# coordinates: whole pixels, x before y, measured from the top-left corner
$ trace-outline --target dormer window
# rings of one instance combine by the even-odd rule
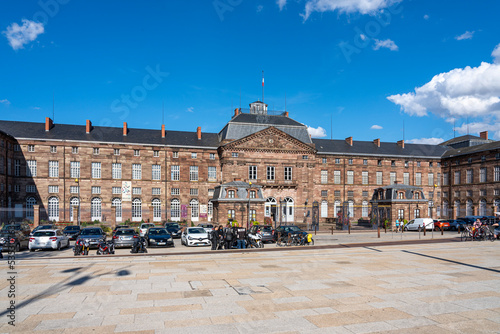
[[[228,198],[235,198],[235,191],[233,190],[228,190],[227,195]]]

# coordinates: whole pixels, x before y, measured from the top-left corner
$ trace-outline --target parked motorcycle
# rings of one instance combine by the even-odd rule
[[[249,246],[255,248],[264,248],[264,245],[262,241],[262,235],[258,232],[254,234],[248,234],[247,239]]]
[[[107,241],[109,242],[101,242],[98,247],[97,251],[97,255],[114,254],[115,254],[114,245],[115,244],[111,241]]]
[[[147,243],[145,238],[144,237],[140,237],[136,239],[132,247],[131,252],[132,253],[147,253]]]
[[[74,256],[83,255],[88,255],[90,247],[90,245],[89,241],[85,240],[77,239],[75,243],[74,250]]]

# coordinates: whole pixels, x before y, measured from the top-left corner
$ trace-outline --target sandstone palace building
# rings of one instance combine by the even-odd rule
[[[193,132],[167,130],[163,124],[159,130],[129,128],[127,122],[120,128],[93,126],[90,120],[83,125],[56,124],[48,117],[44,123],[0,121],[0,221],[33,219],[36,207],[40,219],[54,221],[73,221],[78,214],[78,220],[115,222],[136,221],[209,221],[225,223],[230,219],[246,224],[252,220],[276,223],[307,222],[323,222],[336,217],[343,207],[352,220],[369,219],[375,201],[384,207],[383,214],[387,219],[424,217],[454,218],[467,215],[491,215],[500,210],[500,142],[488,139],[488,132],[482,132],[479,137],[468,135],[449,140],[439,145],[408,144],[403,142],[358,141],[350,137],[343,140],[315,139],[310,137],[306,126],[290,118],[288,112],[270,112],[265,103],[258,101],[250,104],[250,109],[236,109],[230,120],[219,133],[203,133],[199,127]]]

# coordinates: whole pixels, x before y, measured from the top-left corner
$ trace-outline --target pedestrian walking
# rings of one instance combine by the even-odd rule
[[[396,229],[396,234],[399,230],[399,228],[400,224],[399,219],[396,219],[395,223]]]

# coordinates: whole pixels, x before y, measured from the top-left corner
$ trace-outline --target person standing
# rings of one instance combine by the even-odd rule
[[[399,230],[399,228],[400,224],[399,219],[396,219],[395,223],[396,231],[397,233]]]
[[[229,222],[226,226],[225,230],[224,228],[224,233],[225,249],[231,249],[233,240],[233,234],[232,229],[230,225],[230,223]]]
[[[218,234],[216,229],[215,228],[210,232],[209,233],[209,239],[211,242],[211,250],[216,250],[217,248],[218,238]]]
[[[246,228],[242,227],[236,227],[237,249],[244,249],[246,248],[245,244],[246,234]]]

